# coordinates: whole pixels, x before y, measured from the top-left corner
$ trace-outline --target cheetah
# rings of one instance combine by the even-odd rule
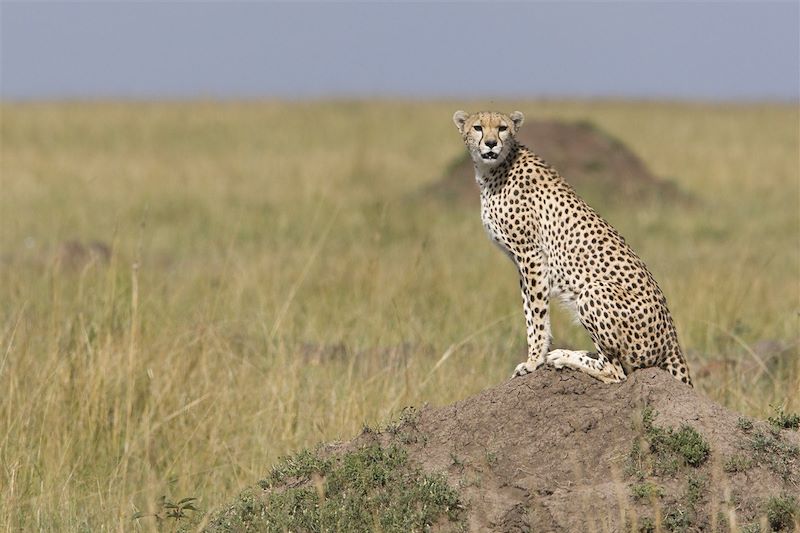
[[[519,143],[515,137],[524,121],[523,113],[480,112],[472,114],[457,110],[453,118],[474,163],[476,180],[480,188],[481,218],[489,237],[515,264],[519,274],[527,334],[528,359],[515,368],[512,378],[530,373],[546,364],[582,371],[606,383],[621,383],[632,370],[645,367],[661,367],[687,385],[693,384],[664,295],[646,266],[615,229],[581,199],[564,179],[541,158]],[[597,351],[550,350],[552,340],[548,301],[557,297],[589,333]]]

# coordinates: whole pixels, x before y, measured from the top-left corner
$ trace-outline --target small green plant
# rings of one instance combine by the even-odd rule
[[[781,436],[779,431],[776,429],[770,432],[757,431],[753,433],[746,445],[752,450],[754,463],[763,464],[780,476],[785,481],[797,482],[800,478],[798,464],[800,460],[800,447],[785,441]]]
[[[734,455],[727,458],[724,463],[723,468],[724,471],[730,473],[742,472],[747,470],[751,468],[753,463],[752,459],[750,459],[741,455]]]
[[[684,424],[676,431],[672,428],[666,428],[655,426],[653,422],[656,412],[648,406],[643,409],[642,418],[645,435],[650,443],[650,451],[658,458],[656,466],[658,470],[664,473],[674,473],[678,467],[678,461],[681,460],[690,466],[697,467],[704,463],[710,454],[710,447],[706,440],[691,426]]]
[[[776,413],[776,417],[768,417],[768,422],[773,426],[780,429],[790,429],[797,430],[800,426],[800,414],[796,413],[786,413],[781,405],[774,408]]]
[[[656,529],[655,525],[653,521],[650,517],[645,517],[639,520],[638,526],[638,530],[637,528],[638,533],[655,533]]]
[[[744,417],[739,417],[737,421],[737,425],[741,430],[746,431],[750,431],[753,427],[753,422],[750,420]]]
[[[487,449],[485,456],[487,464],[491,467],[495,466],[497,464],[498,460],[497,454],[495,452],[489,451]]]
[[[646,454],[643,450],[639,439],[635,439],[627,458],[626,471],[627,475],[634,477],[640,481],[644,479],[646,475],[646,471],[647,467],[646,462]]]
[[[407,406],[394,416],[390,422],[386,425],[385,430],[389,433],[394,435],[404,426],[409,425],[415,427],[419,417],[419,412],[412,406]]]
[[[710,446],[700,434],[695,429],[688,425],[682,425],[678,431],[667,436],[667,444],[671,449],[685,460],[690,466],[697,467],[704,463],[708,457],[710,452]]]
[[[159,499],[158,505],[159,509],[154,513],[149,514],[147,513],[137,512],[132,515],[132,520],[137,520],[148,517],[154,517],[159,524],[168,519],[179,521],[189,516],[187,511],[195,512],[199,511],[194,504],[198,499],[194,497],[188,497],[175,502],[163,495]]]
[[[635,501],[646,500],[650,500],[654,498],[661,498],[664,494],[664,490],[660,486],[647,482],[642,483],[638,483],[631,486],[631,495]]]
[[[419,418],[419,412],[413,407],[409,406],[402,409],[402,411],[385,427],[385,431],[397,439],[404,444],[409,444],[416,443],[420,437],[420,433],[417,428],[417,422]],[[422,439],[426,438],[423,434]]]
[[[298,482],[308,481],[312,474],[327,472],[330,468],[330,462],[321,458],[317,455],[308,450],[303,450],[293,456],[284,458],[272,467],[271,471],[267,478],[258,482],[262,489],[266,489],[291,480]]]
[[[718,510],[716,514],[716,523],[719,524],[729,524],[729,516],[722,510]]]
[[[695,506],[702,500],[706,485],[706,480],[705,476],[691,473],[688,477],[685,497],[690,509],[694,510]]]
[[[675,532],[684,532],[688,530],[692,522],[690,515],[687,510],[681,507],[676,507],[668,511],[664,517],[663,522],[664,526],[668,531]]]
[[[663,522],[664,526],[668,531],[679,532],[693,531],[696,526],[698,504],[700,504],[705,492],[707,481],[705,476],[693,473],[690,473],[687,479],[687,487],[682,499],[672,507],[668,509]]]
[[[768,499],[764,507],[769,524],[773,531],[793,531],[796,521],[800,520],[800,507],[795,497],[785,494],[780,496],[774,496]]]
[[[464,466],[463,460],[454,452],[450,451],[450,457],[452,464],[452,466],[459,468],[457,469],[463,470]]]
[[[684,424],[677,431],[673,428],[655,426],[654,421],[656,413],[650,406],[645,406],[641,413],[642,439],[637,439],[633,443],[626,462],[626,473],[642,482],[649,475],[673,475],[684,465],[695,467],[702,465],[707,459],[711,451],[708,442],[691,426]],[[642,442],[646,442],[646,449],[642,446]]]
[[[651,406],[647,405],[642,409],[642,426],[647,434],[652,430],[656,412]]]

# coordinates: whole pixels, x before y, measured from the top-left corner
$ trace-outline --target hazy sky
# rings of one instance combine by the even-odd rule
[[[535,97],[550,96],[797,100],[800,87],[800,3],[739,2],[449,3],[380,3],[132,2],[44,3],[0,1],[1,45],[0,95],[5,99],[126,97],[145,98],[327,97]]]

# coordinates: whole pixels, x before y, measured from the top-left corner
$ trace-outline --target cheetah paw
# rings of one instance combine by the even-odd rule
[[[569,354],[570,352],[566,350],[557,349],[550,352],[546,355],[546,362],[554,367],[554,368],[559,369],[564,368],[568,363]]]
[[[523,376],[532,372],[544,365],[544,361],[534,362],[529,360],[529,361],[524,362],[517,365],[511,377],[513,379],[514,377]]]

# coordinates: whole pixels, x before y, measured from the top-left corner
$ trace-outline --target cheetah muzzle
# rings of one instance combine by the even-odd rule
[[[545,365],[582,371],[604,382],[622,382],[633,369],[653,366],[665,369],[677,379],[691,385],[691,378],[664,295],[641,259],[635,254],[616,230],[581,199],[564,179],[542,159],[516,141],[516,135],[524,120],[523,113],[480,112],[471,114],[457,110],[453,118],[475,166],[475,177],[480,189],[482,223],[489,237],[514,263],[519,274],[528,345],[528,359],[516,367],[513,377],[533,372]],[[551,349],[552,339],[548,303],[557,297],[587,330],[596,348],[596,352]]]

